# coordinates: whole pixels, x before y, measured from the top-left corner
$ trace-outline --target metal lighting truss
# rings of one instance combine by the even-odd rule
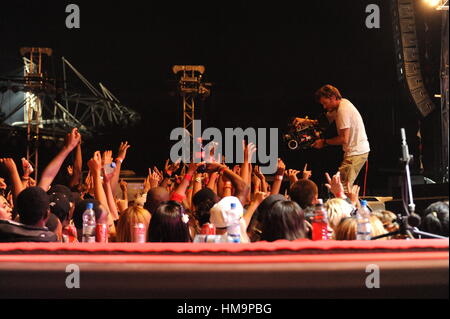
[[[20,52],[23,57],[24,65],[24,78],[0,78],[7,83],[15,83],[11,87],[12,91],[19,90],[26,92],[24,100],[2,119],[3,122],[23,108],[24,114],[24,121],[14,122],[10,126],[27,128],[27,158],[35,168],[35,173],[37,178],[38,149],[40,137],[54,139],[56,134],[61,135],[75,127],[84,135],[88,137],[98,134],[107,127],[116,127],[125,128],[134,124],[140,120],[140,114],[126,107],[100,82],[98,89],[91,84],[66,58],[62,57],[63,75],[63,88],[56,88],[56,81],[45,76],[43,70],[43,55],[52,56],[52,50],[48,48],[21,48]],[[91,94],[86,94],[69,91],[67,85],[67,66],[83,83],[87,87]]]
[[[202,77],[205,71],[205,67],[200,65],[201,66],[184,65],[186,66],[174,65],[172,69],[173,73],[179,76],[179,83],[178,90],[182,97],[183,119],[183,128],[188,132],[191,139],[194,135],[195,105],[195,100],[197,96],[204,98],[209,96],[211,83],[202,83]]]
[[[88,134],[92,135],[99,130],[95,128],[110,126],[119,126],[123,128],[136,123],[140,120],[140,115],[136,112],[126,107],[101,83],[99,83],[100,91],[91,84],[64,56],[62,59],[63,64],[64,88],[63,104],[55,101],[55,113],[60,112],[61,117],[69,126],[76,127]],[[92,95],[88,95],[77,93],[72,93],[67,90],[66,66],[68,66],[84,84],[91,91]]]

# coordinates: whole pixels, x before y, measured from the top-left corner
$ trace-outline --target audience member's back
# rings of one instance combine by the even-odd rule
[[[272,241],[283,239],[288,240],[294,240],[306,237],[306,229],[303,211],[297,203],[293,201],[280,201],[273,203],[266,217],[263,219],[261,227],[262,232],[261,236],[261,240]]]
[[[20,223],[4,220],[0,220],[0,241],[5,242],[52,242],[57,241],[57,237],[53,232],[49,231],[45,225],[49,215],[49,198],[45,191],[38,187],[29,187],[22,191],[17,198],[17,206]]]
[[[156,210],[152,214],[148,231],[148,242],[190,242],[191,240],[189,231],[188,218],[187,214],[185,214],[184,209],[181,204],[174,201],[168,201],[160,204]]]
[[[169,200],[170,198],[169,192],[163,187],[157,187],[150,189],[147,194],[146,203],[145,201],[144,208],[146,209],[152,214],[156,211],[160,204]]]
[[[447,237],[449,236],[449,207],[448,203],[442,202],[436,202],[427,207],[427,208],[424,212],[424,216],[421,223],[420,228],[422,231]]]
[[[318,188],[316,184],[312,181],[308,179],[300,179],[291,186],[289,193],[290,199],[295,202],[304,210],[305,220],[311,223],[314,215],[314,206],[316,201],[318,197]]]

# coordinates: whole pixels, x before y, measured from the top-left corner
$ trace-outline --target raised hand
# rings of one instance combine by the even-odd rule
[[[13,159],[11,158],[4,158],[0,159],[0,166],[3,166],[10,174],[13,172],[17,172],[17,167]]]
[[[153,174],[149,168],[149,175],[148,177],[150,185],[150,188],[154,188],[159,186],[159,184],[162,179],[162,177],[155,171],[153,171]]]
[[[340,177],[340,172],[338,171],[331,179],[328,173],[325,173],[327,181],[325,185],[335,197],[342,198],[346,198],[343,185],[342,184]]]
[[[291,183],[295,183],[298,179],[297,176],[300,172],[300,171],[292,169],[288,169],[290,170],[287,170],[285,174],[287,175]]]
[[[67,170],[67,174],[70,176],[73,176],[73,167],[72,165],[68,165],[66,169]]]
[[[126,158],[127,151],[130,147],[130,146],[126,140],[125,142],[121,142],[119,147],[118,154],[117,158],[122,161]]]
[[[127,184],[128,186],[127,182],[122,179],[121,179],[119,183],[120,188],[122,191],[123,192],[127,192]]]
[[[172,176],[172,174],[179,170],[181,160],[178,160],[174,163],[169,163],[169,159],[167,159],[165,164],[164,171],[167,175]]]
[[[356,185],[354,185],[351,187],[350,188],[350,184],[348,181],[347,186],[348,192],[348,196],[350,200],[354,206],[358,206],[357,205],[359,201],[359,198],[360,186]]]
[[[92,173],[96,172],[100,172],[102,168],[102,162],[101,158],[100,151],[96,151],[93,156],[88,162],[87,164],[89,168]]]
[[[261,188],[261,181],[256,174],[253,174],[252,177],[252,183],[254,188],[252,189],[254,189],[254,193],[259,192]]]
[[[160,178],[162,181],[163,179],[163,174],[155,165],[153,168],[153,172],[157,174]]]
[[[246,146],[245,145],[245,141],[243,141],[244,155],[244,162],[251,162],[253,156],[257,149],[255,145],[256,144],[250,143]]]
[[[24,177],[28,177],[34,170],[29,161],[24,158],[21,158],[22,163],[23,175]]]
[[[281,176],[279,175],[283,176],[285,171],[286,167],[283,161],[279,158],[278,157],[278,162],[277,171],[276,175]]]
[[[111,150],[107,150],[103,152],[102,157],[102,165],[107,165],[111,164],[113,160],[112,157],[112,152]]]
[[[66,135],[64,148],[68,150],[69,151],[71,151],[81,143],[81,136],[77,128],[73,128],[71,132]]]
[[[268,192],[257,192],[254,194],[253,201],[254,202],[261,203],[265,199],[271,194]]]
[[[257,165],[255,165],[254,169],[254,173],[259,179],[264,180],[265,180],[265,176],[260,172],[260,167]]]
[[[308,170],[307,171],[307,166],[308,164],[306,163],[303,170],[303,179],[309,179],[312,175],[312,171]]]
[[[241,169],[240,165],[234,165],[233,170],[232,170],[235,174],[240,175]]]

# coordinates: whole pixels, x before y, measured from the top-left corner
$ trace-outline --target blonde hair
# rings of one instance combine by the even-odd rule
[[[354,207],[345,200],[340,198],[334,198],[328,200],[325,204],[325,208],[327,211],[328,218],[330,227],[335,230],[343,218],[351,217],[351,212],[353,211]]]
[[[119,219],[117,226],[117,242],[133,242],[134,240],[133,235],[134,237],[133,228],[134,224],[141,223],[145,224],[145,228],[147,231],[151,217],[149,211],[137,205],[133,205],[135,206],[130,207],[123,212]]]
[[[389,232],[395,231],[399,229],[399,225],[395,223],[396,218],[397,219],[396,215],[392,212],[387,210],[378,210],[371,213],[375,216],[379,218],[379,219],[382,223],[384,228]]]
[[[357,222],[356,218],[352,217],[350,218],[344,218],[339,224],[336,228],[334,234],[334,238],[337,240],[356,240]],[[371,226],[371,236],[374,237],[382,235],[388,233],[384,228],[382,223],[377,217],[372,215],[369,219]],[[385,237],[384,239],[390,239]]]

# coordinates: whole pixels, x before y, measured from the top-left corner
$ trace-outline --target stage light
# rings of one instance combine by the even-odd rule
[[[432,7],[436,7],[440,2],[440,0],[423,0],[423,2],[424,2],[428,5]]]
[[[429,6],[434,8],[437,10],[448,10],[448,0],[423,0],[423,2]]]

